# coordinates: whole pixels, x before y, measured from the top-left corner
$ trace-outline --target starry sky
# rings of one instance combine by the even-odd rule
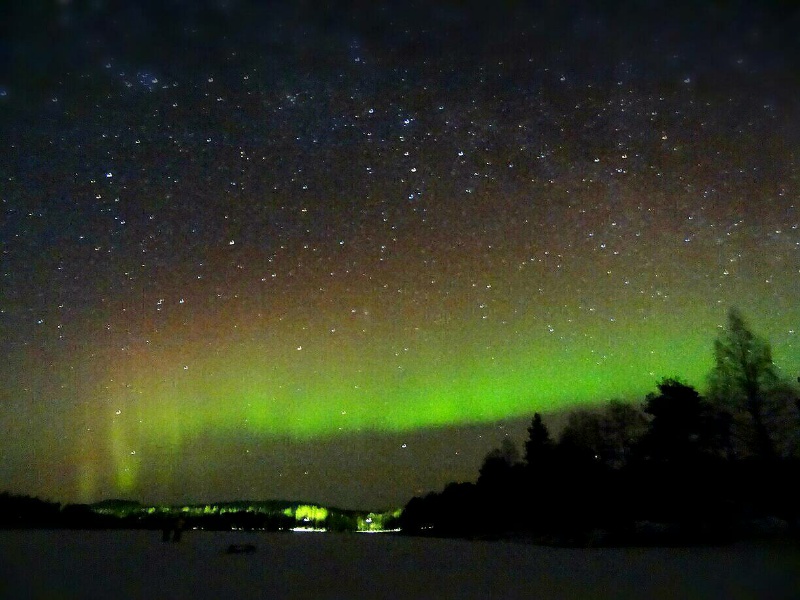
[[[507,434],[520,444],[534,411],[558,416],[573,407],[617,398],[639,402],[663,376],[679,376],[703,390],[712,359],[712,342],[732,305],[772,344],[776,363],[788,378],[800,372],[800,236],[798,146],[800,139],[800,18],[793,2],[263,2],[28,2],[13,0],[0,32],[0,349],[0,488],[66,501],[124,497],[159,503],[246,498],[304,499],[352,508],[391,507],[452,480],[474,480],[482,457]]]

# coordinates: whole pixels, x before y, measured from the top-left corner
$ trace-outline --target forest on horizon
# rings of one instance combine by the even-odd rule
[[[402,511],[346,511],[304,503],[277,501],[219,503],[189,507],[147,507],[135,502],[110,500],[92,505],[67,505],[6,493],[0,494],[0,527],[157,528],[180,517],[191,527],[206,529],[288,530],[298,526],[337,531],[368,531],[401,530],[406,534],[472,537],[522,536],[544,543],[575,545],[718,543],[760,534],[800,535],[800,492],[795,484],[800,476],[800,394],[796,385],[780,376],[767,341],[753,332],[737,308],[729,310],[727,325],[713,342],[713,363],[706,396],[676,377],[664,378],[640,405],[613,400],[601,406],[576,408],[568,413],[564,427],[555,438],[539,412],[534,414],[522,454],[510,436],[486,455],[475,482],[452,482],[441,491],[410,499]]]
[[[762,533],[784,533],[796,537],[800,531],[800,494],[795,483],[800,475],[800,395],[795,384],[780,377],[768,342],[754,333],[736,308],[729,310],[727,324],[713,343],[713,363],[706,397],[677,377],[663,378],[655,392],[648,394],[642,406],[612,400],[599,408],[579,408],[570,412],[558,439],[554,439],[539,412],[532,419],[522,457],[514,441],[507,438],[484,458],[476,483],[458,482],[408,502],[400,519],[403,531],[420,534],[467,536],[523,535],[543,542],[573,545],[647,543],[716,543]]]

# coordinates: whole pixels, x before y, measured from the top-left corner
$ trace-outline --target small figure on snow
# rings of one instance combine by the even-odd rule
[[[172,540],[174,542],[179,542],[181,538],[183,530],[185,526],[185,521],[183,517],[180,517],[177,521],[173,529],[173,533]]]

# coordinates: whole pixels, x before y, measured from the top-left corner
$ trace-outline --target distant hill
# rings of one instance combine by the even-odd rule
[[[219,530],[234,529],[280,531],[288,530],[343,531],[382,531],[396,529],[401,509],[378,511],[345,510],[309,502],[282,500],[240,500],[182,505],[148,505],[131,499],[107,499],[90,504],[64,504],[45,502],[35,498],[4,493],[0,495],[0,528],[32,528],[43,527],[66,528],[110,528],[159,529],[180,520],[183,528]]]
[[[140,509],[143,505],[139,502],[134,500],[118,499],[107,499],[88,505],[94,510],[108,510],[116,512],[128,512]]]

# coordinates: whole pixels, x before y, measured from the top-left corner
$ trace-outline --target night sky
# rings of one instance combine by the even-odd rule
[[[232,0],[74,3],[12,0],[0,28],[0,348],[0,488],[69,502],[124,497],[153,502],[286,498],[365,508],[397,505],[452,480],[474,480],[482,457],[506,435],[521,445],[530,416],[616,398],[640,402],[662,377],[676,375],[704,390],[715,336],[733,305],[772,343],[776,363],[788,378],[800,372],[800,145],[800,20],[792,2],[450,2],[256,3]]]

